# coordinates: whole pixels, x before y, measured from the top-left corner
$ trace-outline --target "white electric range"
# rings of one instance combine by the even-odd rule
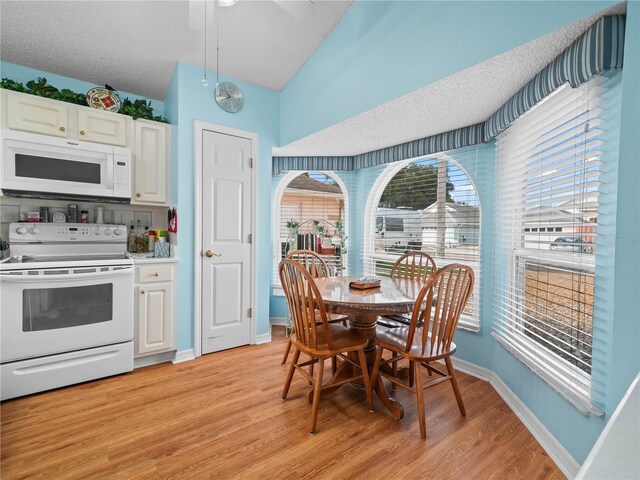
[[[10,257],[0,262],[0,375],[0,396],[2,400],[133,370],[133,260],[125,257],[127,231],[125,225],[109,225],[54,223],[12,223],[10,227]]]

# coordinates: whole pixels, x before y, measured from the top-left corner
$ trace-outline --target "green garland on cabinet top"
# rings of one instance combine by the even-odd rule
[[[0,82],[0,88],[24,93],[78,105],[87,106],[86,95],[67,89],[59,90],[55,87],[47,83],[46,77],[38,77],[37,79],[26,82],[26,85],[4,77]],[[140,118],[165,123],[170,123],[163,115],[153,116],[153,108],[149,100],[140,99],[132,101],[127,96],[122,102],[121,108],[118,113],[130,116],[135,120]]]

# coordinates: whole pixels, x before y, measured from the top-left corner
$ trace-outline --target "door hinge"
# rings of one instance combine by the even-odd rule
[[[251,244],[252,244],[253,240],[253,236],[252,234],[248,234],[248,243]]]
[[[247,314],[249,318],[252,318],[252,308],[249,308]]]
[[[253,158],[249,158],[249,168],[253,168]]]

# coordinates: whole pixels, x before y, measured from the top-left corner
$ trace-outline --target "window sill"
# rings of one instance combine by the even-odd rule
[[[492,335],[496,341],[515,357],[530,369],[585,416],[592,414],[600,417],[605,413],[591,404],[591,400],[588,390],[591,384],[590,376],[568,365],[550,352],[546,352],[529,340],[519,335],[517,340],[506,338],[494,330]],[[550,373],[551,370],[557,372],[555,376]],[[569,388],[573,383],[574,389]],[[535,351],[535,358],[531,355]]]

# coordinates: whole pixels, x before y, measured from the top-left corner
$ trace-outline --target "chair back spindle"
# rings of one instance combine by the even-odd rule
[[[323,341],[322,346],[326,345],[329,349],[333,348],[330,329],[324,304],[320,295],[312,274],[306,266],[295,260],[286,257],[280,264],[279,271],[281,282],[287,301],[297,340],[309,348],[315,349],[319,347],[318,342],[318,332],[323,331]],[[319,319],[322,325],[317,325]]]
[[[431,355],[437,355],[448,351],[452,342],[460,316],[473,290],[474,278],[473,270],[468,266],[460,264],[451,264],[441,269],[434,275],[428,278],[417,297],[412,316],[406,347],[406,351],[410,351],[420,319],[424,321],[421,340],[423,352],[425,352],[428,343]]]
[[[295,260],[305,267],[314,279],[317,278],[322,278],[330,276],[329,273],[329,269],[326,263],[316,252],[309,250],[295,250],[288,254],[285,258]]]
[[[426,282],[430,275],[436,272],[437,268],[435,260],[429,255],[423,252],[407,252],[398,258],[392,267],[390,276],[397,279]]]

